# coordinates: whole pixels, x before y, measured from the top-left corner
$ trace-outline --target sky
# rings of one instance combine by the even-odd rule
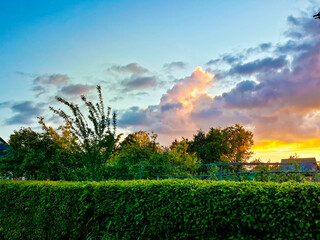
[[[101,85],[105,104],[118,113],[118,132],[128,133],[140,130],[157,133],[160,144],[169,145],[176,138],[186,137],[190,139],[199,130],[207,131],[211,128],[226,127],[238,123],[254,133],[254,157],[263,160],[279,161],[296,153],[301,157],[315,157],[320,161],[320,20],[314,20],[312,16],[320,11],[320,3],[315,1],[297,0],[271,0],[265,1],[237,0],[224,0],[181,1],[155,0],[147,1],[131,0],[105,1],[101,0],[63,1],[31,0],[27,1],[19,0],[6,1],[0,0],[0,137],[7,140],[14,131],[26,126],[41,132],[37,117],[43,116],[48,124],[57,126],[63,122],[49,110],[49,106],[63,108],[55,99],[57,95],[82,106],[80,95],[84,95],[93,101],[97,100],[96,86]]]

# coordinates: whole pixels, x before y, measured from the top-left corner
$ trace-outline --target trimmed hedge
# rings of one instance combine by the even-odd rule
[[[300,183],[290,182],[286,183],[232,182],[221,182],[194,180],[176,180],[141,181],[75,182],[0,181],[0,239],[175,239],[320,239],[320,184],[314,183]]]

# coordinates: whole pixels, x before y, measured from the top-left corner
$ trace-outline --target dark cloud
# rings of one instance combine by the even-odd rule
[[[91,91],[95,89],[97,87],[95,86],[90,85],[76,84],[73,84],[66,86],[61,89],[60,92],[61,95],[70,95],[68,96],[77,95],[81,95],[86,94]]]
[[[157,86],[157,79],[154,77],[134,77],[127,80],[121,82],[121,84],[124,88],[124,91],[129,91],[138,90],[155,87]]]
[[[149,72],[148,69],[145,68],[136,63],[131,63],[125,66],[115,65],[107,69],[107,72],[111,73],[124,74],[142,75],[147,73]]]
[[[33,123],[36,118],[37,117],[41,115],[43,111],[43,105],[41,104],[36,104],[30,101],[23,101],[25,102],[15,103],[11,106],[11,109],[14,113],[14,115],[10,118],[5,121],[5,123],[9,125],[24,124],[29,124]]]
[[[263,59],[259,59],[243,64],[236,65],[232,67],[229,73],[232,74],[247,75],[251,75],[251,74],[264,72],[281,69],[281,68],[285,67],[288,63],[285,56],[280,56],[276,58],[274,58],[268,57]]]
[[[146,111],[135,106],[136,107],[132,107],[123,113],[118,121],[118,125],[121,127],[135,126],[139,125],[143,125],[147,124],[146,113]]]

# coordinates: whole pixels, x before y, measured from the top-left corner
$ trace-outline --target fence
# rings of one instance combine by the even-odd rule
[[[174,167],[192,167],[213,166],[217,166],[219,169],[219,173],[215,175],[218,176],[220,181],[224,180],[223,179],[223,176],[233,175],[252,174],[252,173],[257,174],[268,174],[275,173],[273,174],[288,173],[313,173],[314,175],[314,180],[319,183],[318,169],[317,164],[316,162],[312,163],[315,165],[315,170],[311,171],[289,171],[291,170],[286,171],[282,170],[270,171],[255,171],[239,172],[227,173],[223,173],[222,168],[226,166],[278,166],[289,165],[293,166],[298,163],[294,162],[290,163],[283,163],[275,162],[273,163],[220,163],[204,164],[182,165],[139,165],[139,175],[140,179],[144,179],[142,177],[142,168],[155,167],[163,168]],[[189,177],[191,176],[167,175],[157,175],[157,180],[159,180],[161,176],[162,177],[173,178],[182,178]],[[210,175],[196,175],[191,177],[200,177],[202,178],[206,177],[210,177]]]

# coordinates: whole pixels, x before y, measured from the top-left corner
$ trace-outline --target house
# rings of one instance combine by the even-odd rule
[[[7,144],[0,136],[0,157],[4,156],[5,155],[4,151],[6,150],[8,145]]]
[[[297,167],[296,170],[299,171],[314,171],[319,170],[319,166],[317,165],[316,158],[297,158],[295,159],[283,159],[282,158],[281,163],[294,163],[294,165],[282,165],[280,168],[280,170],[290,170],[294,171],[295,169],[293,168]]]

